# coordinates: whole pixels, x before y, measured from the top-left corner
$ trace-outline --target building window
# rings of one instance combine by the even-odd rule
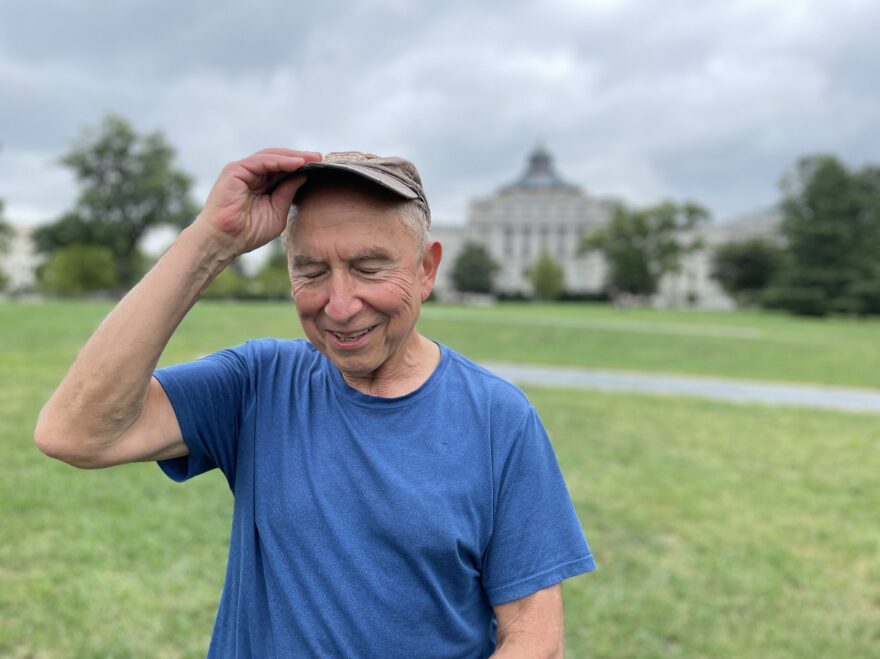
[[[564,258],[567,254],[566,243],[566,228],[563,224],[557,227],[557,253],[560,258]]]
[[[548,245],[549,241],[549,236],[550,228],[547,226],[540,226],[540,248],[542,252],[549,252],[549,247]]]
[[[504,227],[504,252],[505,256],[510,257],[514,256],[514,231],[512,226],[508,225]]]
[[[529,258],[531,255],[531,227],[524,227],[522,233],[521,256],[524,258]]]

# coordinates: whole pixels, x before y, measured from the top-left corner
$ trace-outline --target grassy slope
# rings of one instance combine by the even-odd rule
[[[572,657],[868,657],[880,646],[880,529],[876,523],[880,502],[880,428],[875,417],[736,406],[690,400],[532,390],[529,394],[545,420],[600,568],[596,573],[575,579],[566,590],[568,645]]]
[[[877,526],[880,431],[876,417],[727,405],[689,400],[530,390],[550,431],[574,499],[601,567],[596,573],[571,580],[566,587],[568,656],[638,657],[665,656],[869,656],[880,644],[880,531]],[[231,498],[222,478],[213,473],[181,487],[172,484],[152,465],[132,465],[102,472],[80,472],[40,457],[30,440],[35,414],[79,346],[106,309],[106,305],[0,306],[0,438],[7,475],[0,482],[0,513],[4,536],[0,548],[0,656],[203,656],[223,578]],[[289,307],[236,305],[203,309],[188,319],[169,351],[168,361],[177,361],[255,335],[289,335],[296,322]],[[842,324],[841,336],[863,326]]]
[[[800,319],[763,313],[739,313],[735,314],[648,310],[617,310],[601,305],[511,305],[485,309],[431,307],[423,315],[422,327],[427,334],[477,358],[592,367],[805,382],[872,387],[880,387],[880,321],[864,321],[840,319]]]
[[[808,382],[880,388],[880,320],[800,319],[754,312],[733,314],[675,311],[636,310],[620,311],[601,305],[546,305],[510,304],[484,309],[438,306],[427,306],[419,326],[426,335],[453,347],[475,359],[523,361],[561,365]],[[257,336],[303,336],[291,303],[200,303],[183,324],[187,331],[175,336],[163,362],[184,359]],[[14,305],[0,303],[0,337],[9,336],[6,348],[33,348],[44,354],[47,331],[65,355],[80,345],[110,307],[105,303],[55,303],[44,305]]]

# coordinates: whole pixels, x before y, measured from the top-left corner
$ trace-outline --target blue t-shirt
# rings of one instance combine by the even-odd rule
[[[227,572],[209,653],[210,657],[486,657],[495,649],[493,605],[517,599],[595,567],[549,441],[534,410],[520,390],[442,345],[439,366],[422,386],[404,397],[384,398],[365,395],[346,385],[337,368],[307,341],[261,339],[192,362],[158,370],[155,374],[170,398],[190,455],[159,463],[171,478],[182,481],[216,467],[222,470],[235,497]]]

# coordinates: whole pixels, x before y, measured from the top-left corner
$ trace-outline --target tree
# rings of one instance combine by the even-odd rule
[[[227,267],[215,278],[203,293],[201,299],[229,299],[241,297],[245,290],[245,279],[236,268]]]
[[[781,247],[765,239],[756,238],[744,241],[727,243],[717,247],[712,257],[712,277],[717,280],[725,292],[741,304],[756,304],[761,302],[761,296],[781,269],[785,255]]]
[[[669,201],[643,209],[629,209],[620,203],[615,209],[612,219],[606,227],[585,236],[579,248],[580,253],[599,251],[604,255],[608,265],[607,288],[612,297],[625,293],[640,296],[651,296],[657,292],[660,281],[664,275],[678,271],[682,256],[701,247],[701,242],[693,236],[695,229],[710,218],[708,212],[699,205],[692,203],[676,204]]]
[[[554,300],[559,298],[564,290],[564,273],[559,265],[547,251],[543,251],[528,273],[533,289],[535,297],[540,300]]]
[[[40,288],[46,292],[62,296],[78,296],[87,293],[113,289],[117,284],[113,254],[108,248],[96,245],[71,245],[58,249],[38,270],[38,283]]]
[[[165,224],[182,227],[189,223],[198,211],[190,196],[191,178],[173,165],[175,153],[160,133],[139,136],[124,118],[111,115],[106,118],[98,129],[88,129],[61,162],[73,170],[80,192],[74,207],[53,224],[38,229],[33,236],[39,251],[50,254],[61,248],[76,244],[100,245],[110,250],[113,256],[116,275],[120,285],[130,286],[138,276],[136,263],[138,243],[149,228]]]
[[[493,279],[499,267],[491,257],[485,247],[476,243],[468,242],[463,247],[454,263],[451,276],[454,288],[458,291],[464,293],[475,293],[490,294],[493,289]]]
[[[816,155],[802,158],[782,182],[784,196],[781,206],[783,217],[781,229],[786,242],[788,258],[776,285],[767,293],[770,304],[798,314],[823,315],[836,312],[865,314],[880,313],[880,270],[877,266],[880,241],[880,167],[867,167],[855,172],[848,169],[835,156]]]
[[[287,255],[282,246],[280,240],[276,240],[272,246],[269,258],[251,280],[249,290],[251,294],[262,298],[275,299],[290,299],[291,293],[291,284],[288,271]]]

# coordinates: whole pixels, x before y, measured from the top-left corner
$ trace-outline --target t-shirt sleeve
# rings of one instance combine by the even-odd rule
[[[173,480],[181,482],[217,467],[224,473],[233,491],[236,465],[238,442],[246,388],[248,381],[248,370],[243,347],[223,350],[194,361],[155,370],[154,375],[166,392],[176,415],[189,456],[158,461],[160,468]]]
[[[531,408],[501,464],[494,467],[496,497],[492,532],[483,560],[482,581],[492,606],[524,597],[573,576],[595,569],[595,564],[570,497],[550,441],[534,409]]]

